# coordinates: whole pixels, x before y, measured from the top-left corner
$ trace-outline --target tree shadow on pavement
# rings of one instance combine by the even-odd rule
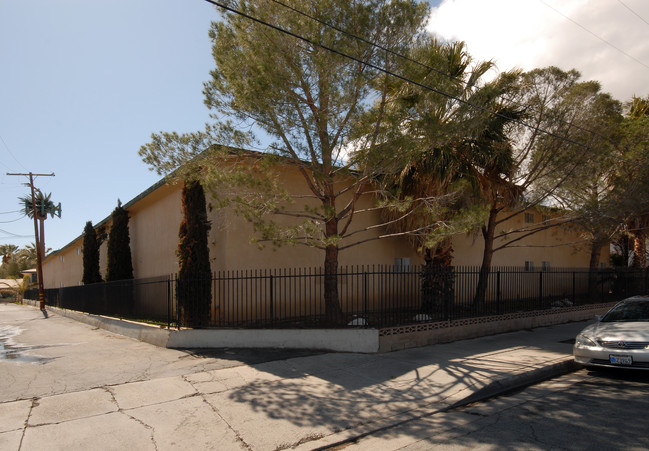
[[[502,343],[481,347],[480,353],[469,353],[471,343],[467,342],[464,347],[442,348],[433,346],[377,355],[359,354],[327,354],[269,362],[254,366],[255,375],[229,390],[213,394],[207,398],[254,449],[275,449],[293,446],[310,438],[323,436],[362,425],[379,424],[378,420],[394,417],[416,409],[440,410],[470,395],[494,379],[511,373],[512,368],[527,364],[512,358],[509,352],[518,348],[502,349]],[[571,346],[565,344],[567,352]]]

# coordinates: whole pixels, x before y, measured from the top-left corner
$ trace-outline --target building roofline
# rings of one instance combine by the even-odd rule
[[[122,206],[126,210],[155,191],[168,183],[171,179],[171,175],[164,177],[155,183]],[[59,249],[51,252],[45,258],[59,254],[62,251],[70,247],[81,238],[83,238],[83,234],[81,234]],[[111,220],[112,212],[104,219],[93,225],[94,228],[100,227],[106,224]]]

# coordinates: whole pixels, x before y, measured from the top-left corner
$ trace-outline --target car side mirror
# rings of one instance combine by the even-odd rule
[[[602,320],[603,316],[604,315],[595,315],[595,317],[596,321],[600,322]]]

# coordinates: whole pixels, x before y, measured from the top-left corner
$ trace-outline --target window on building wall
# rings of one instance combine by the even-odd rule
[[[542,264],[542,269],[543,271],[547,271],[550,270],[550,262],[548,261],[543,261]]]
[[[410,258],[395,258],[394,260],[395,272],[402,272],[408,269],[411,263],[410,262]]]
[[[525,223],[534,223],[534,214],[532,213],[525,213]]]
[[[607,266],[605,262],[600,262],[600,268],[602,269],[606,269]]]
[[[525,261],[525,271],[533,271],[534,269],[534,265],[533,261]]]
[[[59,255],[59,260],[60,262],[64,262],[64,257],[62,254],[60,257]]]

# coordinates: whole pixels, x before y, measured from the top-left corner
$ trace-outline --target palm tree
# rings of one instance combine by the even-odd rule
[[[19,199],[23,205],[23,211],[29,218],[33,219],[35,214],[37,219],[39,222],[39,235],[36,240],[40,248],[41,255],[45,257],[44,222],[48,214],[52,217],[56,216],[60,217],[61,213],[61,204],[55,205],[51,198],[51,193],[45,195],[39,190],[37,190],[34,196],[34,200],[32,200],[32,196],[28,195],[24,196]]]
[[[30,244],[19,250],[16,256],[20,266],[25,269],[34,268],[37,262],[37,250],[35,242]],[[45,252],[51,251],[51,248],[47,248]]]
[[[2,255],[2,264],[6,264],[13,259],[14,255],[18,249],[18,246],[11,244],[3,244],[5,245],[0,245],[0,255]]]
[[[629,147],[633,149],[628,156],[631,160],[638,161],[638,166],[632,168],[636,173],[632,175],[625,173],[626,181],[633,181],[633,189],[639,195],[635,197],[635,211],[627,221],[626,228],[633,241],[633,253],[632,266],[636,268],[643,268],[647,266],[647,229],[649,229],[649,207],[647,202],[649,186],[646,167],[649,161],[649,149],[647,145],[649,133],[649,96],[645,98],[634,97],[628,106],[629,110],[625,122]]]
[[[491,82],[484,82],[485,75],[494,68],[490,61],[474,63],[462,42],[443,44],[432,39],[422,41],[412,60],[425,61],[427,65],[415,64],[409,77],[451,95],[450,97],[406,83],[399,85],[392,94],[393,115],[388,122],[394,127],[390,134],[397,139],[386,139],[387,144],[404,157],[402,166],[392,177],[385,177],[386,191],[394,207],[385,210],[389,231],[395,234],[405,233],[425,258],[426,268],[423,280],[424,310],[431,310],[434,297],[439,298],[445,282],[439,283],[434,280],[439,271],[431,268],[450,267],[452,259],[451,235],[474,229],[485,221],[484,197],[502,199],[503,192],[512,191],[511,185],[504,181],[502,174],[510,171],[512,160],[504,129],[508,122],[521,116],[517,109],[501,105],[500,98],[514,88],[518,73],[505,73]],[[442,273],[441,277],[446,280],[453,280]],[[432,297],[425,294],[432,289]],[[487,231],[493,236],[493,227]]]

